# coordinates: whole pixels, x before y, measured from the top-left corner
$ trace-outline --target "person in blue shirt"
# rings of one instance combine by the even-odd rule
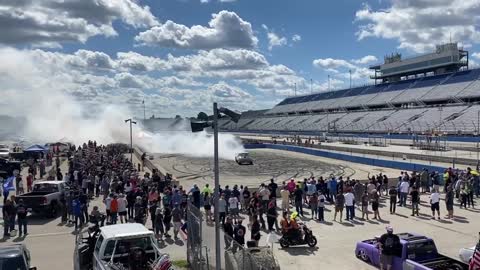
[[[82,227],[84,222],[84,217],[82,211],[82,206],[80,201],[78,197],[75,197],[73,201],[72,202],[72,206],[73,212],[75,219],[75,230],[79,229],[78,228],[78,222],[80,222],[80,227]]]
[[[332,177],[331,181],[329,182],[330,186],[330,193],[332,197],[332,200],[335,200],[336,196],[338,192],[338,186],[337,181],[335,177]]]

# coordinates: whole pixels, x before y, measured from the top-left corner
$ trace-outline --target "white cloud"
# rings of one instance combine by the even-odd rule
[[[70,0],[66,1],[50,0],[40,1],[0,1],[0,43],[11,45],[23,44],[35,46],[58,47],[64,42],[86,42],[90,37],[100,35],[108,37],[117,35],[112,22],[119,20],[136,28],[150,27],[159,23],[150,11],[148,6],[141,6],[134,0]]]
[[[223,10],[216,14],[213,14],[208,27],[197,25],[189,27],[170,21],[165,22],[165,23],[138,34],[134,39],[139,43],[145,45],[173,48],[194,49],[234,48],[252,48],[256,47],[258,40],[254,34],[250,23],[245,21],[234,12],[227,11]]]
[[[476,52],[472,54],[472,57],[480,60],[480,53],[478,52]]]
[[[356,12],[356,21],[361,23],[366,22],[359,26],[359,30],[356,34],[359,40],[370,37],[374,37],[388,39],[393,39],[399,42],[399,48],[411,50],[417,52],[424,52],[433,49],[436,44],[448,42],[451,36],[452,40],[467,44],[480,42],[480,33],[478,30],[478,22],[480,19],[480,6],[478,0],[392,0],[392,5],[388,8],[384,10],[374,10],[366,4],[361,10]]]
[[[370,55],[368,55],[358,59],[356,59],[352,60],[353,63],[358,64],[367,64],[375,62],[379,61],[378,60],[378,58],[374,56]]]
[[[293,35],[291,39],[292,39],[292,42],[298,42],[302,40],[302,37],[300,35],[296,34],[294,35]]]
[[[326,58],[324,59],[316,59],[313,61],[313,65],[318,68],[329,69],[348,68],[355,68],[356,66],[343,59],[338,59]]]
[[[267,35],[269,43],[268,49],[272,51],[273,47],[278,47],[285,46],[287,43],[287,39],[284,37],[282,37],[273,32],[268,32]]]

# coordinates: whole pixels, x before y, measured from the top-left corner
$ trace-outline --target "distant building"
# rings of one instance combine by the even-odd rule
[[[454,72],[458,71],[464,67],[468,67],[468,52],[458,47],[458,43],[449,43],[436,46],[436,51],[434,52],[406,59],[402,59],[402,55],[397,53],[384,57],[384,64],[371,66],[370,69],[375,70],[375,75],[370,77],[375,80],[375,84],[379,80],[384,83],[392,82],[396,82],[404,79],[430,75],[437,75]]]

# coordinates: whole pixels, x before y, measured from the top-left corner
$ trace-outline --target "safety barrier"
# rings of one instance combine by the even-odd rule
[[[246,144],[243,146],[247,149],[266,148],[280,150],[291,151],[311,155],[340,160],[373,166],[392,168],[405,171],[419,171],[425,168],[430,171],[434,171],[443,172],[445,168],[441,167],[415,163],[410,163],[398,161],[393,161],[350,155],[319,150],[311,148],[302,147],[296,146],[282,145],[276,144]]]

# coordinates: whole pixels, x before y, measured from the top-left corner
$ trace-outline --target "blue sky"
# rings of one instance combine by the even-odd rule
[[[348,87],[348,71],[352,70],[354,85],[368,83],[369,65],[381,62],[383,55],[398,51],[405,55],[412,55],[429,51],[437,44],[447,42],[451,37],[471,52],[474,68],[480,60],[480,34],[479,29],[480,0],[384,0],[366,1],[342,0],[335,1],[237,0],[50,0],[41,1],[21,0],[16,2],[0,1],[0,28],[0,57],[7,60],[0,64],[0,81],[4,86],[4,94],[13,99],[32,91],[43,93],[57,92],[67,94],[80,103],[95,107],[101,104],[125,104],[136,114],[141,114],[141,101],[145,99],[149,113],[164,116],[179,114],[189,116],[201,110],[209,110],[212,101],[216,101],[237,110],[270,108],[287,96],[292,95],[295,83],[299,94],[310,92],[310,83],[312,78],[314,92],[329,91],[327,77],[331,75],[330,90]],[[28,80],[17,81],[17,76]]]

